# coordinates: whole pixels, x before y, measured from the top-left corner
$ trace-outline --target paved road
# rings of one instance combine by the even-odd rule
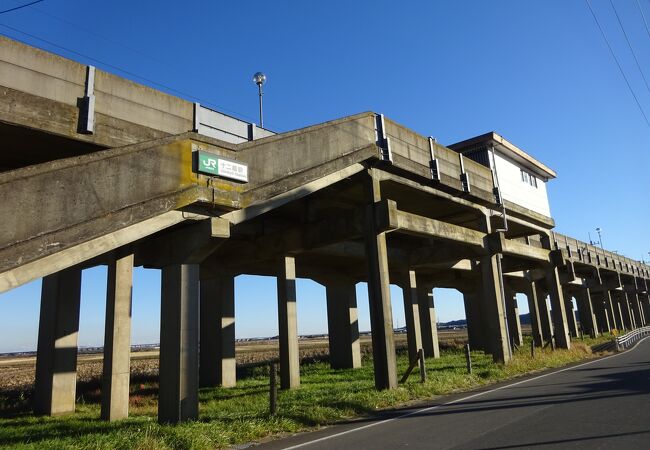
[[[332,427],[312,433],[307,433],[261,445],[260,449],[300,448],[311,449],[393,449],[397,448],[442,449],[587,448],[650,449],[650,337],[628,352],[483,391],[445,398],[436,403],[389,413],[381,418]]]

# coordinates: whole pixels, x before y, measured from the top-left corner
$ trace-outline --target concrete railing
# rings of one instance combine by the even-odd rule
[[[641,339],[646,336],[650,335],[650,326],[646,326],[620,336],[616,337],[615,342],[617,352],[618,351],[622,351],[628,349]]]

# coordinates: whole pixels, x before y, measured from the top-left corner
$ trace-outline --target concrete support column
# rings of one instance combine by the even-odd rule
[[[375,220],[375,203],[381,200],[379,181],[371,176],[366,184],[366,196],[369,203],[366,210],[365,219],[365,244],[366,258],[368,265],[368,291],[373,350],[375,385],[376,389],[393,389],[397,387],[397,373],[392,314],[387,248],[385,232],[377,232]]]
[[[195,264],[175,264],[162,268],[161,286],[160,377],[158,419],[159,423],[177,423],[198,418],[199,312],[199,266]]]
[[[108,275],[106,309],[104,349],[101,414],[102,419],[112,421],[128,417],[129,401],[131,328],[133,253],[122,257],[111,259],[108,266]]]
[[[502,284],[501,275],[498,268],[500,255],[497,254],[488,256],[482,257],[480,266],[482,279],[482,303],[484,315],[483,319],[486,326],[489,352],[493,355],[493,359],[497,362],[507,363],[511,358],[511,352],[506,325]]]
[[[640,320],[639,326],[641,327],[646,326],[646,319],[642,305],[641,296],[641,294],[636,293],[634,294],[633,295],[633,301]]]
[[[422,349],[422,338],[421,333],[417,283],[415,271],[410,270],[408,274],[406,282],[402,285],[405,318],[406,322],[409,361],[413,361],[417,357],[419,349]]]
[[[281,260],[277,282],[278,306],[280,365],[281,389],[292,389],[300,386],[300,381],[299,350],[297,328],[297,320],[295,260],[293,257],[285,257]]]
[[[564,298],[561,286],[557,267],[550,267],[547,271],[546,276],[546,280],[552,311],[554,335],[555,344],[557,348],[570,349],[570,336]]]
[[[350,280],[345,282],[334,282],[326,284],[328,327],[330,362],[331,367],[335,369],[350,368],[361,368],[361,360],[355,283]]]
[[[422,281],[418,281],[418,299],[420,319],[422,346],[426,357],[440,358],[440,354],[437,327],[437,321],[435,307],[435,300],[433,294],[433,286]]]
[[[615,305],[615,303],[612,298],[610,291],[606,290],[603,293],[605,305],[610,323],[610,329],[615,329],[619,330],[623,328],[620,317],[620,313]]]
[[[540,314],[540,323],[543,340],[547,344],[554,346],[554,333],[552,320],[546,292],[541,289],[536,283],[539,312]]]
[[[632,330],[635,328],[634,321],[628,297],[626,292],[622,292],[617,295],[619,304],[621,308],[621,312],[623,317],[623,323],[627,331],[628,330]]]
[[[527,286],[525,294],[527,298],[531,321],[532,336],[536,346],[542,347],[544,344],[540,320],[540,312],[535,282],[530,282]]]
[[[81,270],[77,268],[70,268],[43,278],[42,285],[36,367],[34,406],[35,413],[50,415],[70,413],[75,412],[77,355],[77,343],[79,323],[81,276]]]
[[[506,300],[506,308],[510,338],[512,343],[517,346],[521,346],[523,342],[519,312],[516,295],[512,292],[508,292]]]
[[[463,295],[468,334],[469,344],[472,350],[479,350],[488,351],[487,339],[485,334],[484,327],[482,309],[482,301],[478,292],[472,292],[464,291]],[[480,286],[480,282],[476,283]]]
[[[584,332],[589,334],[592,338],[596,338],[599,334],[596,320],[596,316],[594,312],[594,308],[588,287],[578,290],[576,299],[579,311],[581,325]]]
[[[639,296],[639,300],[641,303],[641,309],[643,312],[643,316],[645,319],[646,326],[650,321],[650,294],[643,294]]]
[[[575,338],[579,336],[578,327],[572,300],[572,296],[568,291],[563,291],[563,295],[565,300],[565,307],[568,327],[570,335]]]
[[[231,387],[236,385],[235,330],[234,275],[222,275],[218,276],[206,277],[200,281],[200,346],[199,383],[201,387],[212,387],[216,386]]]

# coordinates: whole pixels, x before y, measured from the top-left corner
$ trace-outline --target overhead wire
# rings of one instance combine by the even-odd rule
[[[615,53],[591,5],[589,0],[585,0],[590,11],[604,40],[629,90],[634,99],[639,110],[645,120],[646,124],[650,127],[650,122],[637,97]]]
[[[641,15],[645,28],[646,31],[648,35],[649,38],[650,36],[650,30],[648,26],[648,24],[646,20],[645,15],[641,6],[639,2],[639,0],[636,0],[636,3]]]
[[[650,94],[650,87],[643,71],[633,48],[631,42],[616,8],[612,0],[608,0],[613,9],[618,22],[630,50],[633,56],[633,58],[639,71],[647,89]]]
[[[15,7],[0,11],[0,14],[3,14],[25,8],[30,6],[45,1],[43,0],[35,0],[35,1]]]
[[[222,107],[191,94],[177,89],[167,85],[137,74],[110,63],[98,59],[72,49],[63,46],[35,35],[5,24],[0,23],[0,26],[45,43],[51,46],[81,57],[93,62],[120,72],[134,78],[159,87],[177,95],[184,97],[188,99],[210,107],[218,111],[232,114],[236,116],[245,118],[254,123],[255,119],[245,114]],[[15,39],[15,37],[10,36],[5,33],[0,32],[3,36]]]

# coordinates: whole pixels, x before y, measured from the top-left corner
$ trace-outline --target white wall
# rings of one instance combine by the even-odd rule
[[[495,153],[495,159],[496,169],[503,199],[511,202],[551,218],[550,209],[546,187],[546,183],[541,179],[537,178],[537,188],[523,181],[521,177],[521,167],[510,160],[500,155]]]

